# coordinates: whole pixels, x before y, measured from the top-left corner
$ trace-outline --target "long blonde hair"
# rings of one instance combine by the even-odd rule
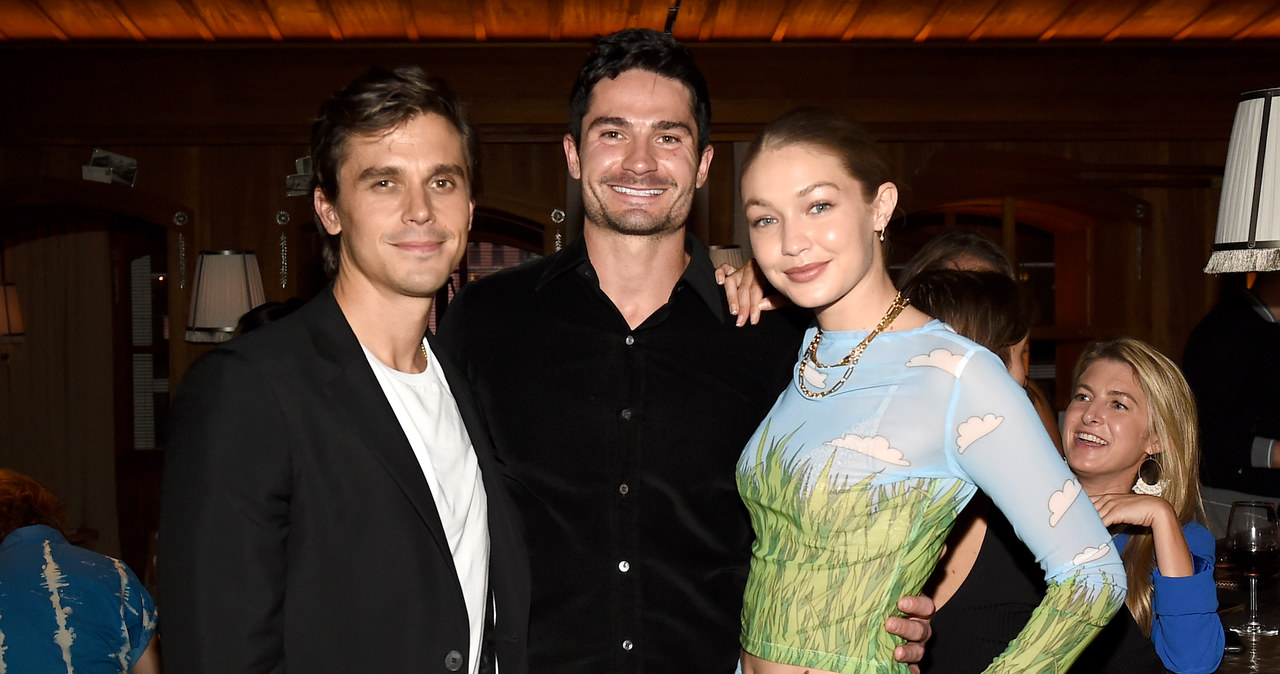
[[[1202,508],[1199,489],[1199,451],[1196,408],[1193,396],[1177,365],[1151,346],[1137,339],[1123,337],[1091,343],[1086,347],[1075,365],[1073,380],[1078,382],[1083,372],[1096,361],[1105,360],[1123,363],[1130,367],[1147,400],[1150,432],[1155,438],[1162,451],[1152,456],[1160,466],[1161,497],[1171,504],[1180,524],[1186,525]],[[1129,587],[1126,603],[1135,620],[1148,637],[1151,629],[1152,575],[1155,564],[1154,543],[1150,529],[1133,532],[1122,554]]]

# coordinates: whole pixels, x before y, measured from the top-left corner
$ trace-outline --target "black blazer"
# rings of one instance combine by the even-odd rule
[[[209,672],[467,672],[469,626],[463,597],[433,498],[413,452],[330,288],[293,314],[231,342],[199,359],[185,376],[175,398],[166,452],[158,560],[165,670],[183,674]],[[492,633],[502,674],[525,673],[529,588],[528,562],[516,514],[499,477],[491,446],[465,379],[444,357],[441,361],[477,454],[488,499],[490,538],[490,589],[497,608],[497,624]]]

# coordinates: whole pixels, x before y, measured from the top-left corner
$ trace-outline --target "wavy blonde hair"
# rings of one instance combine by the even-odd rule
[[[1171,504],[1180,524],[1185,525],[1202,509],[1199,487],[1199,446],[1196,408],[1192,393],[1177,365],[1147,343],[1127,336],[1089,344],[1079,358],[1074,370],[1073,381],[1078,382],[1084,371],[1093,363],[1102,360],[1124,363],[1130,367],[1147,400],[1149,430],[1162,450],[1151,457],[1160,465],[1161,497]],[[1129,587],[1126,603],[1135,620],[1148,637],[1151,629],[1152,575],[1155,565],[1154,542],[1149,528],[1133,533],[1122,554]]]

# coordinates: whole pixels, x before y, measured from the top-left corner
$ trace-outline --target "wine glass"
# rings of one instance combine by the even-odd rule
[[[1258,620],[1257,589],[1258,579],[1275,571],[1280,560],[1280,526],[1277,522],[1277,514],[1274,504],[1264,501],[1239,501],[1232,504],[1227,527],[1226,547],[1229,558],[1235,566],[1247,575],[1249,585],[1248,620],[1246,624],[1230,627],[1233,632],[1248,636],[1274,636],[1280,632],[1275,626],[1261,624]]]

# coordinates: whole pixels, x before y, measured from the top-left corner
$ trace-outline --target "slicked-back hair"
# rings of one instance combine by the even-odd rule
[[[870,204],[882,184],[892,181],[887,162],[873,138],[865,129],[846,114],[821,108],[801,108],[787,113],[769,123],[747,148],[740,173],[745,175],[760,153],[767,149],[779,149],[792,146],[804,146],[833,155],[850,175],[860,183],[865,203]]]
[[[1008,368],[1014,346],[1029,334],[1034,318],[1033,305],[1025,289],[1010,277],[999,273],[966,271],[950,269],[932,269],[918,274],[901,288],[902,294],[910,299],[912,304],[925,313],[949,324],[958,332],[998,355]]]
[[[691,94],[693,115],[697,126],[698,148],[700,154],[710,143],[710,129],[711,109],[705,78],[686,47],[669,35],[648,29],[631,28],[614,33],[597,40],[578,76],[570,97],[570,133],[576,145],[580,147],[583,119],[589,106],[593,89],[599,81],[605,78],[613,79],[630,70],[644,70],[683,83]]]
[[[23,527],[35,525],[47,525],[60,531],[66,528],[66,519],[62,505],[56,497],[35,479],[12,470],[0,468],[0,541],[15,530]]]
[[[427,74],[419,66],[404,66],[393,69],[374,68],[336,92],[321,105],[313,124],[311,133],[312,189],[320,189],[331,203],[339,199],[339,171],[346,158],[348,140],[355,135],[375,135],[390,132],[422,114],[437,114],[447,120],[461,136],[465,175],[470,196],[474,199],[479,190],[478,155],[475,137],[464,106],[444,82]],[[323,240],[322,249],[326,274],[332,277],[336,274],[340,258],[340,235],[329,235],[317,218],[317,225]]]

